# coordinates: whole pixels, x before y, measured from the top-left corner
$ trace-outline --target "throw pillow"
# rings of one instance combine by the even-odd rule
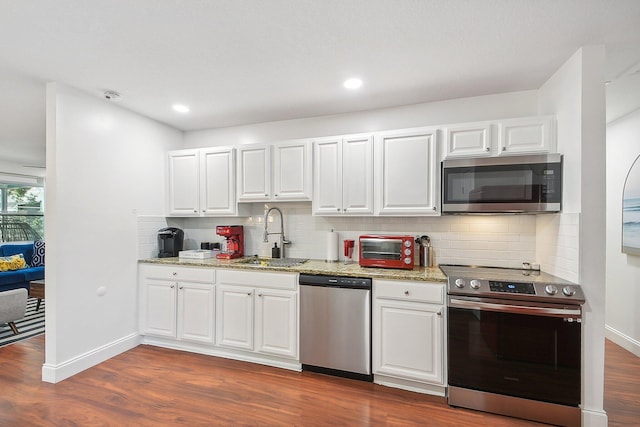
[[[0,257],[0,272],[3,272],[28,268],[28,266],[24,258],[23,254],[19,254],[6,257]]]
[[[32,266],[34,267],[45,266],[45,242],[41,240],[34,240],[34,252],[32,260]]]

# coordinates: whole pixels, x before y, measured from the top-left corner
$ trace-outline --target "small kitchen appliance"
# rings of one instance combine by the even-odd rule
[[[412,236],[382,235],[363,235],[359,237],[359,266],[366,267],[392,268],[401,269],[414,269],[414,254],[415,250],[414,239]]]
[[[229,226],[216,226],[216,234],[225,237],[226,241],[225,240],[224,250],[219,252],[215,257],[219,259],[230,259],[239,258],[244,255],[244,237],[243,226],[239,225],[233,225]]]
[[[158,255],[159,258],[173,257],[177,257],[183,248],[184,234],[183,230],[173,227],[166,227],[157,231]]]
[[[463,407],[563,426],[581,426],[581,306],[586,301],[580,286],[537,270],[441,265],[441,269],[448,277],[447,341],[448,345],[448,402],[450,406]]]
[[[344,262],[345,264],[349,264],[352,262],[353,254],[355,243],[355,241],[351,239],[345,239],[343,243],[344,249]]]
[[[558,154],[514,156],[446,160],[442,162],[442,213],[532,213],[557,212],[561,211],[562,193],[562,156]]]

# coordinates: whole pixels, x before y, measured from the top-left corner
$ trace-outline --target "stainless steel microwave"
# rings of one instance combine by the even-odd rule
[[[562,199],[562,156],[558,154],[514,156],[466,159],[443,160],[441,169],[442,199],[442,213],[540,213],[561,211]]]

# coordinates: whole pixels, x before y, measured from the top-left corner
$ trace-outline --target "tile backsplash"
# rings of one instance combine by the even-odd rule
[[[139,254],[144,258],[158,251],[155,247],[155,233],[158,229],[168,225],[182,228],[185,232],[185,249],[198,249],[201,241],[214,242],[223,240],[215,234],[215,225],[243,225],[245,229],[245,254],[250,255],[270,256],[272,247],[278,236],[271,235],[269,243],[263,243],[264,214],[268,207],[277,206],[284,212],[285,236],[293,242],[287,249],[286,256],[317,259],[326,259],[327,234],[331,229],[339,234],[339,244],[344,239],[356,239],[355,257],[357,261],[357,238],[363,234],[390,234],[429,235],[435,250],[435,263],[465,264],[510,267],[521,267],[523,261],[534,263],[541,261],[536,259],[536,217],[532,215],[485,215],[481,216],[465,215],[430,217],[353,217],[346,216],[332,217],[312,216],[310,203],[255,203],[251,204],[251,216],[244,218],[185,218],[139,217]],[[269,231],[279,231],[281,222],[275,210],[269,217]],[[342,261],[342,251],[339,247],[339,256]]]

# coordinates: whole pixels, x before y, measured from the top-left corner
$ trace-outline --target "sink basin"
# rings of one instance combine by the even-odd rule
[[[235,262],[239,264],[260,266],[281,267],[292,267],[300,265],[308,261],[308,259],[300,258],[286,258],[282,259],[274,258],[261,258],[256,257],[252,258],[248,258]]]

